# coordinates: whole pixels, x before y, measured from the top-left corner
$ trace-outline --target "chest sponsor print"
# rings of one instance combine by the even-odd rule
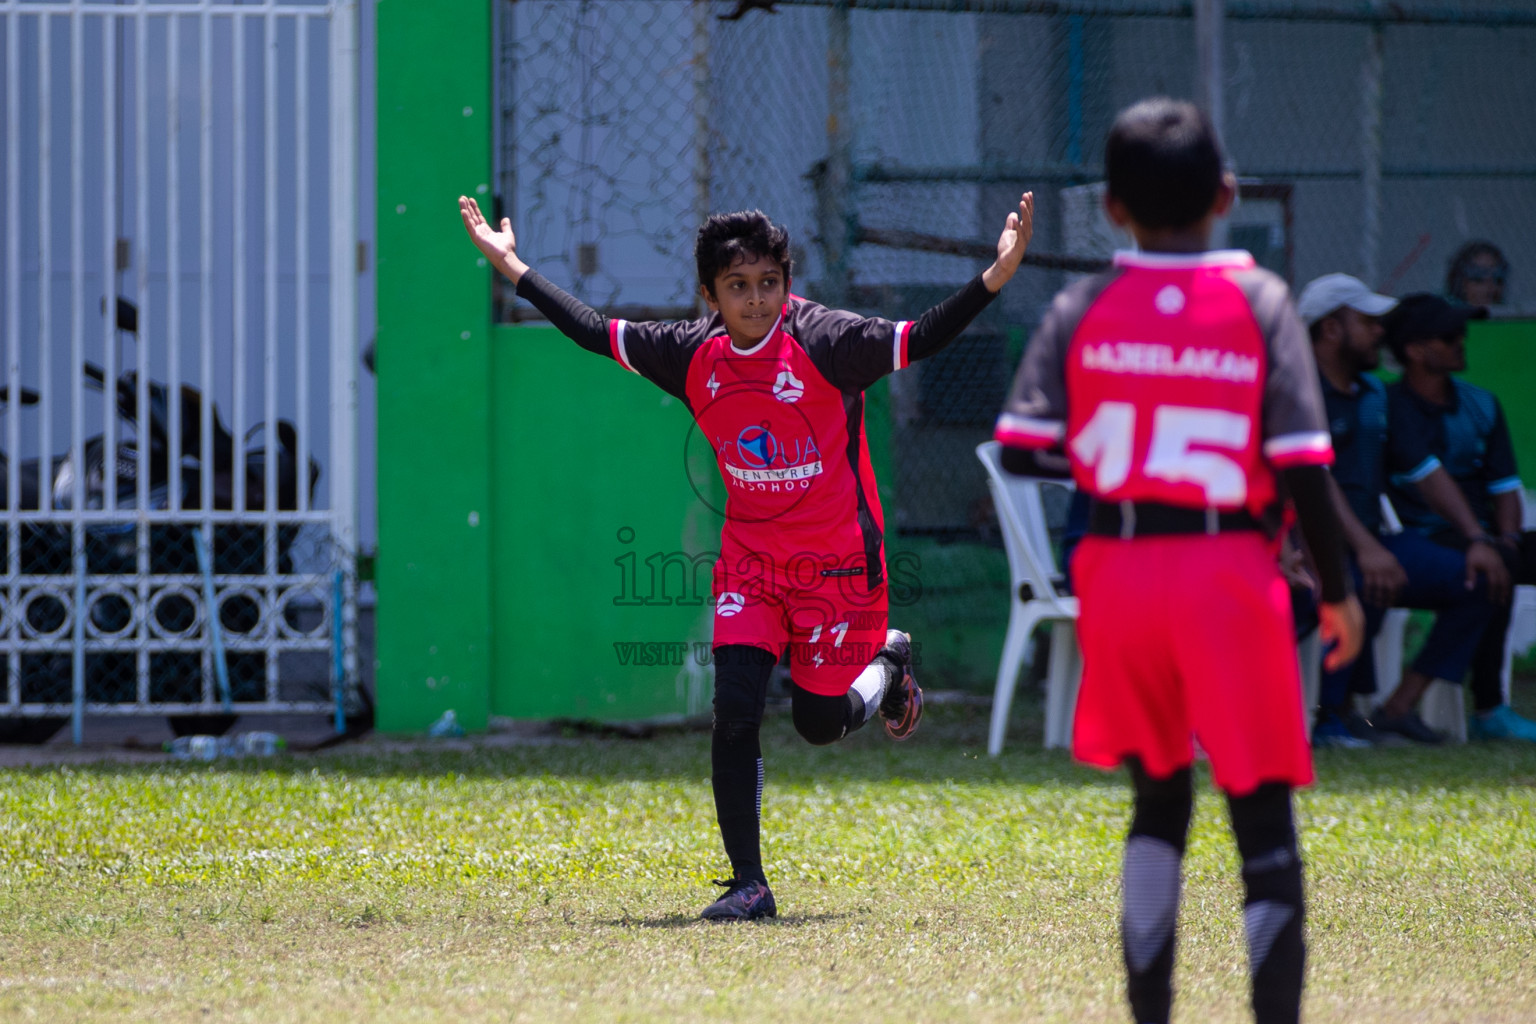
[[[734,439],[716,438],[716,449],[722,465],[735,485],[765,485],[754,488],[759,490],[782,489],[766,485],[779,484],[808,487],[811,478],[821,475],[823,471],[822,456],[813,436],[799,431],[784,438],[767,423],[748,425],[739,431]]]

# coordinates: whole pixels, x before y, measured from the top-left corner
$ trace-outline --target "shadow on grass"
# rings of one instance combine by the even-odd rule
[[[606,927],[657,929],[714,928],[734,926],[753,927],[795,928],[836,922],[852,918],[852,913],[819,913],[786,915],[774,918],[747,922],[735,921],[706,921],[696,915],[670,914],[648,918],[625,918],[609,920],[601,920],[595,923]]]

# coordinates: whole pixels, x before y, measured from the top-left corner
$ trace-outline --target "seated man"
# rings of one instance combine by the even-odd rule
[[[1365,605],[1367,638],[1377,635],[1387,609],[1396,606],[1437,610],[1434,626],[1414,662],[1403,672],[1403,690],[1422,694],[1434,678],[1459,681],[1466,672],[1491,611],[1485,587],[1467,588],[1467,558],[1463,552],[1438,545],[1417,531],[1382,535],[1381,496],[1386,485],[1387,403],[1384,385],[1369,372],[1378,365],[1382,328],[1379,318],[1397,306],[1394,299],[1373,293],[1362,281],[1343,274],[1330,274],[1308,283],[1298,297],[1298,311],[1309,328],[1335,455],[1330,488],[1347,543],[1351,572]],[[1376,692],[1375,665],[1369,641],[1353,663],[1321,674],[1313,740],[1315,747],[1363,747],[1400,735],[1425,743],[1439,742],[1440,736],[1419,718],[1412,705],[1369,721],[1352,709],[1351,694]]]
[[[1474,738],[1536,740],[1536,723],[1517,714],[1503,701],[1501,675],[1511,584],[1536,582],[1536,534],[1520,533],[1520,481],[1506,421],[1498,400],[1489,392],[1450,375],[1465,369],[1465,322],[1483,311],[1454,305],[1437,296],[1422,294],[1405,297],[1386,322],[1388,344],[1405,370],[1402,380],[1387,389],[1389,494],[1404,526],[1404,537],[1425,538],[1443,551],[1465,555],[1467,586],[1473,585],[1475,573],[1486,579],[1493,610],[1472,661],[1471,686],[1475,705],[1469,731]],[[1409,714],[1427,684],[1406,674],[1397,691],[1382,706],[1378,728]]]

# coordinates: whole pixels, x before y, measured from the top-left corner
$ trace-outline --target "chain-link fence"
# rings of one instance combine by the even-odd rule
[[[894,499],[886,503],[893,547],[921,553],[923,597],[912,611],[941,634],[1006,620],[994,516],[973,446],[985,438],[1025,339],[1051,295],[1074,273],[1107,256],[1118,242],[1097,211],[1103,140],[1116,111],[1146,95],[1211,96],[1243,197],[1226,229],[1229,239],[1299,286],[1322,272],[1348,271],[1391,293],[1444,290],[1452,254],[1477,238],[1494,242],[1507,264],[1503,304],[1513,310],[1536,308],[1536,35],[1536,10],[1504,0],[1378,4],[1317,0],[1214,2],[1216,47],[1201,53],[1193,4],[1171,0],[561,0],[510,0],[497,6],[500,105],[497,190],[528,260],[593,304],[630,315],[688,316],[694,308],[692,234],[706,211],[759,207],[788,228],[795,245],[795,290],[867,312],[910,318],[985,266],[1002,220],[1026,188],[1038,195],[1033,260],[960,344],[891,378]],[[501,297],[500,316],[530,315]]]

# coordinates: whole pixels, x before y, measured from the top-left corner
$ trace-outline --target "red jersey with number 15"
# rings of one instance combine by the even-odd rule
[[[1064,444],[1077,484],[1099,500],[1153,502],[1192,508],[1247,509],[1257,517],[1277,501],[1275,468],[1332,462],[1332,451],[1308,337],[1283,281],[1240,251],[1213,251],[1194,254],[1120,253],[1111,270],[1079,282],[1060,293],[1032,339],[994,434],[1005,445],[1036,450]]]

